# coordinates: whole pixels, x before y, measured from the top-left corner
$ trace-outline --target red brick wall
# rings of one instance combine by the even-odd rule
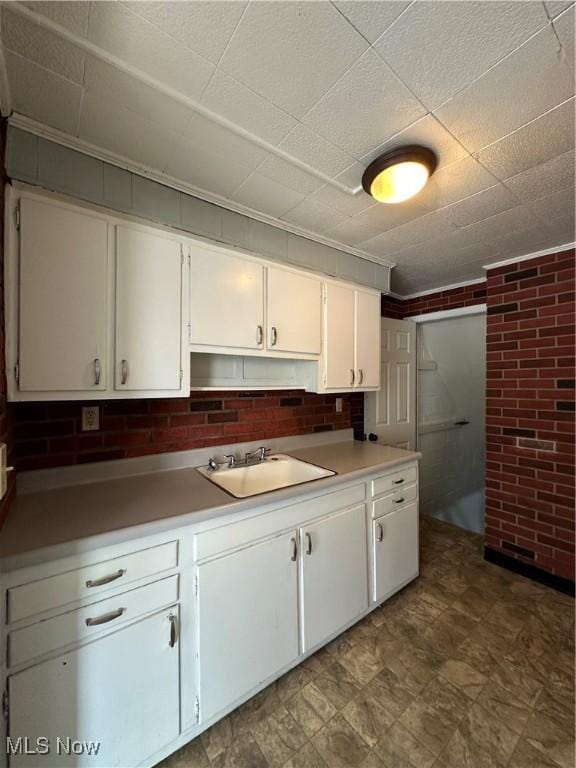
[[[444,290],[411,299],[396,299],[392,297],[382,296],[381,309],[382,316],[397,319],[401,319],[430,312],[453,309],[486,303],[486,282],[476,284],[448,290]]]
[[[575,435],[574,409],[575,379],[574,354],[575,332],[574,278],[575,254],[570,250],[490,270],[488,274],[486,528],[485,542],[488,549],[514,558],[559,577],[574,580],[574,457]]]
[[[12,463],[13,459],[11,427],[6,398],[7,388],[5,370],[4,308],[4,273],[3,254],[4,232],[4,188],[6,181],[4,161],[6,141],[6,131],[7,127],[6,120],[0,118],[0,441],[8,444],[8,464]],[[13,472],[8,477],[8,492],[0,502],[0,526],[4,519],[15,491],[15,478]]]
[[[354,427],[360,432],[363,427],[363,394],[343,395],[343,412],[337,413],[335,407],[336,396],[307,394],[300,391],[277,392],[212,392],[194,393],[187,399],[125,400],[100,402],[101,430],[93,432],[81,432],[81,402],[17,404],[12,406],[16,437],[15,460],[19,471],[115,459],[247,441],[262,441],[274,437],[314,433]]]

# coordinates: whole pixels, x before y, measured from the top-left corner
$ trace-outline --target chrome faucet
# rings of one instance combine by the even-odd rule
[[[261,462],[265,460],[267,454],[271,452],[271,449],[264,446],[262,446],[257,449],[251,452],[247,452],[245,455],[245,463],[248,464],[253,461]]]
[[[211,470],[214,471],[218,469],[218,465],[214,458],[210,458],[208,462],[208,465]]]

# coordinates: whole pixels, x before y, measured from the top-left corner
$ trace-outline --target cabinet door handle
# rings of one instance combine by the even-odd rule
[[[87,580],[84,585],[88,588],[96,587],[111,583],[122,577],[126,573],[126,569],[119,569],[116,573],[93,580]]]
[[[379,542],[383,541],[384,535],[383,527],[381,523],[377,523],[376,525],[377,533],[377,541]]]
[[[168,617],[170,624],[170,628],[169,647],[173,648],[176,644],[177,638],[178,623],[176,615],[169,613]]]
[[[275,346],[277,344],[278,334],[277,328],[273,326],[271,329],[271,346]]]
[[[101,378],[101,363],[99,358],[95,358],[93,362],[94,368],[94,385],[97,386],[100,384]]]
[[[102,615],[95,618],[87,618],[85,622],[87,626],[96,626],[108,623],[122,616],[126,609],[124,608],[120,608],[118,609]]]
[[[394,501],[395,504],[400,504],[404,502],[405,501],[404,497],[400,497],[402,498],[396,499]]]
[[[294,562],[297,560],[298,551],[296,538],[292,536],[291,541],[291,561]]]
[[[350,386],[354,386],[355,380],[355,373],[354,369],[350,369],[351,378],[350,385]]]
[[[312,551],[312,541],[311,534],[307,532],[305,535],[307,543],[306,548],[306,553],[307,555],[311,555]]]
[[[363,369],[359,369],[358,374],[359,372],[359,377],[358,384],[359,386],[362,385],[363,381],[364,375]]]
[[[258,324],[257,329],[257,334],[256,336],[257,344],[260,345],[263,343],[263,326]]]
[[[124,385],[127,383],[128,375],[128,365],[127,360],[123,359],[121,362],[121,384]]]
[[[399,478],[401,479],[395,480],[393,482],[394,485],[398,485],[403,484],[405,480],[404,478]]]

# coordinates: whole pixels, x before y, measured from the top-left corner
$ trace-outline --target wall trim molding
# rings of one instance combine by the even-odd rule
[[[487,310],[487,306],[485,303],[471,306],[425,313],[418,315],[410,316],[402,319],[419,324],[431,321],[441,320],[470,315],[485,314]]]
[[[535,252],[489,264],[483,266],[483,270],[489,270],[541,257],[547,255],[561,252],[572,249],[576,246],[576,242],[571,242]]]
[[[429,289],[422,291],[404,295],[402,296],[398,294],[388,294],[403,300],[409,300],[419,298],[425,296],[466,287],[477,284],[486,283],[486,277],[482,277],[443,286],[433,289]]]
[[[253,209],[179,180],[131,161],[124,157],[108,151],[31,119],[18,113],[13,113],[8,119],[9,125],[65,147],[118,167],[222,208],[307,239],[347,254],[384,267],[392,268],[397,265],[393,262],[350,247],[269,215],[261,213]]]
[[[484,559],[488,562],[492,563],[511,571],[519,574],[553,589],[573,597],[575,596],[575,584],[568,579],[555,575],[500,552],[489,547],[485,546],[484,551]]]

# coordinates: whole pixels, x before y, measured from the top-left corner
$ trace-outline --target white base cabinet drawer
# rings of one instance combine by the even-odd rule
[[[380,603],[418,575],[419,569],[419,533],[418,504],[414,503],[377,519],[373,521],[373,578],[374,588],[373,601]]]
[[[377,518],[394,511],[415,501],[418,496],[418,489],[416,485],[412,485],[394,493],[380,498],[373,502],[373,517]]]
[[[163,606],[169,605],[178,601],[178,576],[174,575],[156,582],[51,618],[11,632],[8,637],[8,656],[10,665],[14,666],[62,647],[84,641],[108,629],[136,618]]]
[[[174,567],[178,564],[178,545],[176,540],[165,544],[134,552],[125,555],[12,588],[8,590],[8,621],[13,622],[85,599],[99,596],[107,591]]]
[[[397,472],[377,478],[372,482],[372,495],[376,496],[393,491],[401,490],[403,486],[406,486],[417,481],[417,475],[418,471],[416,463]]]
[[[9,758],[10,768],[67,768],[117,768],[139,765],[179,736],[179,638],[171,645],[171,614],[178,619],[178,607],[171,607],[104,638],[13,675],[9,679],[9,736],[13,745],[19,737],[27,737],[30,750],[47,743],[50,751],[45,754],[12,754]],[[65,747],[69,740],[97,743],[81,753],[66,754]]]

